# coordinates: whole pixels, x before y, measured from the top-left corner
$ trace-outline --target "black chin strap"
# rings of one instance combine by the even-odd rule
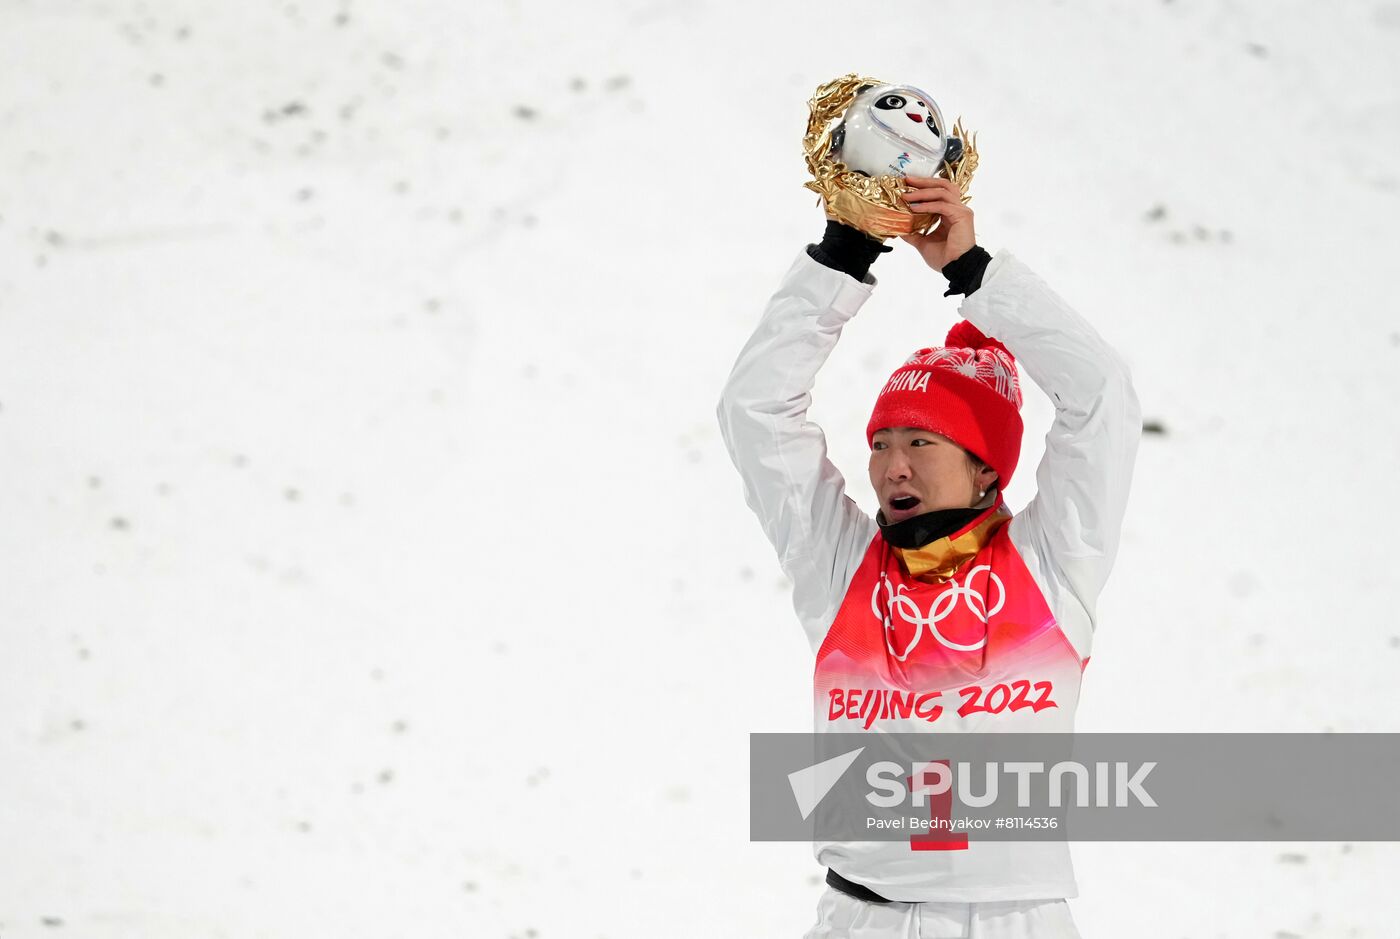
[[[877,512],[876,520],[885,541],[893,546],[908,549],[919,548],[953,533],[987,510],[987,506],[978,507],[941,509],[915,516],[893,524],[887,524],[882,508]]]

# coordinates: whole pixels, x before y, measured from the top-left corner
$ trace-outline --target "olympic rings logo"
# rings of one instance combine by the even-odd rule
[[[962,584],[954,579],[935,597],[927,615],[922,613],[913,597],[905,593],[908,585],[900,584],[896,590],[891,588],[887,573],[882,572],[871,596],[872,613],[883,624],[886,643],[890,653],[899,661],[904,661],[922,638],[925,629],[944,647],[957,651],[976,651],[986,645],[986,633],[977,641],[969,644],[956,643],[941,634],[937,624],[949,617],[963,597],[968,608],[986,624],[1004,605],[1006,594],[1002,581],[989,565],[983,564],[970,568]],[[893,645],[894,622],[892,617],[896,612],[902,622],[914,627],[914,634],[902,652]],[[970,584],[978,571],[987,571],[987,582],[995,587],[995,603],[989,608],[985,596]],[[886,597],[882,610],[881,598],[882,587]]]

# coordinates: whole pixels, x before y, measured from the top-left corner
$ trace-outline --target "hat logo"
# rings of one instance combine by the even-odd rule
[[[927,391],[929,379],[929,372],[921,369],[911,369],[898,372],[890,378],[881,394],[897,391]]]

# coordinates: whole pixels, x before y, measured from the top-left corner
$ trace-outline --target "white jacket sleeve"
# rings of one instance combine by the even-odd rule
[[[1036,474],[1036,496],[1012,522],[1008,534],[1046,593],[1053,612],[1082,659],[1088,656],[1095,622],[1095,604],[1115,560],[1142,423],[1140,408],[1126,363],[1104,339],[1023,263],[1003,250],[987,266],[981,287],[963,301],[959,312],[987,335],[1000,340],[1016,358],[1021,369],[1049,396],[1056,412]]]
[[[806,418],[816,375],[838,341],[842,329],[870,296],[877,281],[869,274],[863,284],[814,260],[803,250],[768,303],[755,332],[741,352],[722,393],[717,412],[723,440],[743,482],[746,502],[757,516],[794,588],[794,608],[814,650],[819,648],[847,586],[876,530],[876,524],[845,493],[844,477],[828,459],[823,429]]]

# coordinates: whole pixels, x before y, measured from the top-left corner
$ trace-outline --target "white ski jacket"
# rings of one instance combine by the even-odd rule
[[[843,476],[828,458],[823,430],[806,418],[815,377],[849,322],[878,285],[871,274],[862,283],[811,258],[804,250],[790,268],[733,368],[717,408],[723,439],[742,478],[745,496],[792,582],[796,614],[818,659],[815,717],[818,731],[1069,732],[1096,624],[1095,603],[1115,560],[1142,420],[1127,366],[1118,354],[1029,268],[1005,250],[992,257],[979,288],[961,302],[959,313],[985,334],[1002,342],[1056,407],[1031,502],[1005,525],[1004,537],[986,565],[1008,585],[1034,583],[1023,589],[1041,615],[1020,608],[1023,623],[1038,615],[1041,640],[1031,655],[1015,658],[1016,643],[985,642],[973,673],[989,683],[973,691],[978,696],[993,682],[1029,686],[1054,668],[1055,706],[1012,708],[969,714],[947,707],[935,721],[910,719],[916,688],[899,712],[905,658],[894,645],[862,664],[848,657],[851,641],[823,644],[840,612],[845,630],[872,601],[865,593],[873,576],[898,577],[898,566],[885,555],[886,574],[880,574],[879,527],[846,493]],[[980,901],[1069,897],[1077,894],[1065,843],[985,842],[968,850],[912,852],[901,842],[817,843],[820,863],[890,899],[906,901]],[[841,665],[834,677],[822,673],[826,658]],[[999,623],[982,617],[993,641]],[[879,620],[867,629],[879,637]]]

